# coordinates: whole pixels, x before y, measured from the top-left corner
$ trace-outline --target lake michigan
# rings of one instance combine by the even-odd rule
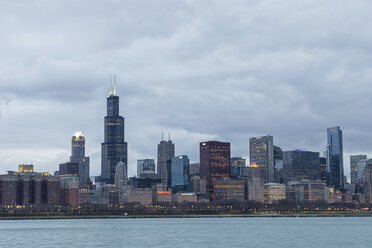
[[[372,218],[364,217],[344,217],[272,218],[267,217],[263,218],[191,218],[107,219],[51,220],[8,220],[0,221],[0,247],[28,247],[32,248],[57,247],[338,247],[372,247]]]

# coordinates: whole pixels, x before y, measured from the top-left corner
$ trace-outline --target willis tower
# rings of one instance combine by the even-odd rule
[[[116,83],[111,91],[110,89],[109,95],[107,98],[107,115],[104,119],[104,143],[102,143],[101,172],[101,182],[104,184],[114,184],[115,178],[115,174],[116,166],[119,162],[123,162],[125,165],[125,175],[127,175],[127,144],[124,140],[124,117],[119,115],[119,97],[117,94]]]

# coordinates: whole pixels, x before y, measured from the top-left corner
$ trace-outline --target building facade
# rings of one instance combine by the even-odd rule
[[[223,179],[215,181],[214,186],[214,196],[213,200],[218,201],[229,200],[244,201],[245,199],[245,180],[239,179]]]
[[[327,170],[329,178],[328,182],[330,186],[336,189],[343,190],[344,184],[344,177],[343,154],[343,139],[342,130],[338,127],[327,128]]]
[[[119,115],[119,97],[117,94],[116,86],[114,89],[110,91],[109,95],[107,98],[107,115],[104,120],[104,142],[101,146],[102,150],[101,159],[101,179],[103,184],[114,184],[114,180],[115,174],[116,166],[121,160],[125,165],[125,170],[127,175],[127,159],[128,157],[127,152],[128,148],[124,136],[124,117]]]
[[[168,184],[170,177],[169,172],[169,168],[167,168],[167,161],[170,161],[175,155],[175,146],[173,142],[169,139],[168,141],[162,140],[158,145],[158,152],[157,169],[157,173],[163,184]]]
[[[265,181],[266,182],[273,182],[275,178],[274,159],[273,137],[269,135],[267,136],[250,138],[249,142],[250,156],[250,165],[254,162],[258,165],[261,171],[261,174]]]
[[[354,186],[358,184],[358,162],[362,160],[366,160],[367,159],[367,155],[351,155],[350,158],[350,173],[351,185],[355,185]]]
[[[244,158],[240,157],[232,157],[231,160],[231,170],[230,177],[236,179],[241,177],[244,173],[243,171],[246,166],[246,161]]]
[[[293,151],[287,151],[283,153],[283,176],[284,182],[288,182],[290,180],[310,179],[314,180],[321,179],[320,169],[320,165],[319,152],[314,152],[303,150],[295,150]]]
[[[140,159],[142,160],[137,160],[137,177],[141,177],[141,174],[155,174],[155,163],[154,159]]]
[[[187,155],[183,155],[181,156],[173,157],[171,160],[171,185],[172,191],[173,193],[182,192],[187,192],[189,187],[189,177],[188,179],[189,171],[189,160]]]
[[[90,158],[85,156],[85,139],[84,135],[80,132],[75,132],[74,136],[73,134],[71,145],[72,144],[70,160],[71,163],[78,163],[79,170],[78,174],[80,187],[87,187],[88,185],[89,174],[90,166]]]
[[[200,176],[202,179],[206,179],[207,183],[207,190],[209,194],[213,195],[213,188],[215,181],[222,179],[226,179],[230,177],[230,143],[226,142],[213,141],[204,142],[200,143]]]

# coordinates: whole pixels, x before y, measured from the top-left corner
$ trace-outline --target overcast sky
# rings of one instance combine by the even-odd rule
[[[231,142],[232,156],[249,157],[248,141],[251,136],[274,135],[274,144],[285,150],[301,148],[322,152],[326,145],[326,128],[340,125],[344,134],[345,173],[349,174],[349,154],[372,154],[372,96],[372,1],[326,0],[241,0],[209,1],[205,0],[109,1],[61,1],[39,0],[10,1],[2,0],[0,4],[0,173],[16,169],[19,163],[33,163],[37,171],[56,171],[59,163],[69,160],[72,134],[80,130],[86,135],[86,152],[91,158],[91,176],[100,174],[101,143],[103,139],[103,121],[111,75],[116,74],[120,98],[120,112],[125,118],[125,133],[129,148],[129,175],[136,174],[136,159],[155,158],[162,131],[171,133],[171,138],[175,142],[177,155],[186,154],[193,161],[199,161],[199,142],[214,139]]]

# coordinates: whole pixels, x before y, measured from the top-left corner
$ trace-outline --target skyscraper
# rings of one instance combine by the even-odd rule
[[[80,132],[75,132],[75,133],[72,138],[72,148],[71,152],[70,161],[72,163],[79,163],[78,168],[79,186],[82,187],[86,187],[88,184],[90,161],[89,157],[85,157],[85,139],[84,135]]]
[[[104,120],[104,143],[102,143],[101,166],[101,177],[102,183],[107,184],[114,184],[114,180],[115,176],[116,166],[121,160],[125,165],[125,175],[127,175],[127,144],[124,138],[124,117],[119,115],[119,97],[117,94],[117,90],[115,85],[112,91],[111,89],[107,98],[107,115]]]
[[[337,189],[343,190],[344,182],[344,178],[343,155],[343,140],[342,131],[339,126],[335,127],[329,128],[327,130],[327,170],[329,177],[329,185]]]
[[[314,180],[321,179],[319,152],[314,152],[303,150],[295,150],[293,151],[285,151],[283,154],[283,174],[284,182],[288,182],[290,180],[310,179]]]
[[[213,141],[204,142],[200,143],[200,177],[207,180],[207,189],[208,193],[212,194],[213,190],[214,182],[220,179],[230,178],[230,143],[224,142]]]
[[[231,168],[230,177],[233,178],[240,178],[242,174],[242,171],[245,167],[246,169],[246,160],[241,157],[232,157],[231,160]]]
[[[173,157],[171,160],[171,182],[172,192],[175,193],[182,191],[184,192],[187,191],[189,185],[189,181],[188,177],[189,171],[188,172],[189,166],[189,160],[187,155],[183,155],[181,156]]]
[[[157,172],[159,177],[162,181],[163,184],[167,184],[169,180],[170,175],[168,175],[169,167],[167,170],[167,161],[173,159],[171,158],[175,156],[175,146],[169,138],[168,141],[166,141],[162,139],[158,145],[158,153],[157,168]]]
[[[258,165],[261,170],[261,174],[265,181],[265,183],[274,181],[274,157],[273,140],[273,136],[267,135],[268,136],[250,138],[249,142],[250,148],[250,165],[254,162]]]
[[[143,174],[155,174],[155,164],[154,159],[139,159],[141,160],[137,160],[137,177],[140,177],[142,173]]]
[[[367,159],[367,155],[351,155],[350,158],[350,171],[351,181],[351,185],[355,186],[358,182],[358,163],[360,160]]]
[[[127,186],[127,181],[126,168],[125,164],[121,161],[116,165],[115,176],[115,180],[114,184],[120,189],[121,189]]]

